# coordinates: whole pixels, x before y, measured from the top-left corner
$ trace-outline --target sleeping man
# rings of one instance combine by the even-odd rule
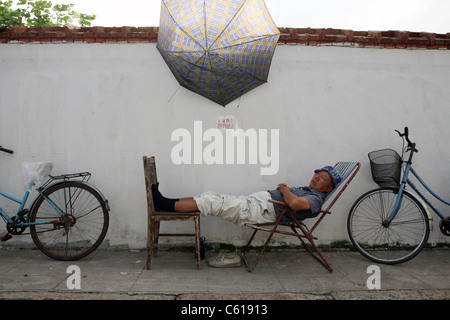
[[[269,200],[274,200],[284,202],[294,211],[294,215],[296,219],[301,220],[314,217],[318,215],[327,194],[337,185],[341,182],[342,178],[338,171],[329,165],[315,171],[308,187],[300,187],[290,188],[285,183],[279,184],[275,190],[262,191],[253,193],[247,196],[237,196],[224,194],[213,192],[207,192],[195,197],[176,199],[168,199],[161,194],[158,189],[158,184],[152,184],[152,192],[155,209],[157,211],[165,211],[185,213],[190,212],[199,212],[203,215],[213,215],[232,222],[240,226],[247,224],[258,224],[275,222],[281,213],[280,209],[274,206]]]

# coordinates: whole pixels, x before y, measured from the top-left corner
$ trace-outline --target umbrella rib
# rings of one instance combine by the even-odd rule
[[[218,56],[217,58],[223,61],[226,65],[236,68],[240,70],[244,73],[255,79],[259,81],[266,82],[268,82],[267,81],[257,77],[246,71],[242,69],[235,65],[230,64],[229,62],[222,58]]]
[[[263,35],[257,38],[253,39],[249,41],[241,42],[231,45],[225,47],[221,47],[213,50],[214,51],[216,50],[230,48],[238,46],[244,44],[246,44],[262,40],[268,38],[269,38],[276,35],[277,34],[266,34],[268,35]],[[251,37],[246,37],[249,38]],[[243,39],[245,38],[240,38]]]
[[[205,41],[206,45],[206,51],[208,48],[208,44],[207,27],[206,10],[206,0],[204,0],[203,6],[204,22]]]
[[[220,104],[222,104],[224,102],[225,98],[225,96],[221,87],[219,85],[218,88],[220,92]],[[197,85],[194,83],[186,81],[187,82],[191,85],[195,87],[200,91],[204,92],[206,95],[207,93],[202,86]],[[195,64],[191,62],[187,61],[190,64],[194,65],[199,68],[204,69],[206,68],[204,68]],[[201,60],[201,59],[205,57],[205,55],[204,53],[197,61],[197,62]],[[215,73],[213,72],[211,72],[216,79],[217,81],[217,77]],[[211,69],[211,62],[207,62],[210,66]]]
[[[175,23],[179,30],[183,31],[182,32],[196,43],[204,50],[206,49],[194,38],[179,25],[168,8],[167,7],[166,3],[163,0],[162,2],[168,13],[172,19],[173,22]],[[178,52],[185,52],[183,51],[175,51]],[[171,51],[166,51],[169,52],[173,52]]]
[[[216,72],[213,72],[213,68],[211,62],[211,60],[208,61],[208,62],[211,72],[215,79],[215,83],[218,83],[218,78]],[[225,95],[223,90],[221,86],[217,85],[217,87],[220,93],[220,100],[223,102],[225,99]],[[226,61],[224,62],[227,64],[229,64]]]
[[[245,0],[242,4],[240,8],[238,9],[233,17],[233,18],[230,19],[227,25],[223,28],[221,32],[216,38],[213,42],[210,47],[212,47],[216,42],[222,35],[224,32],[242,9],[244,6],[248,1],[249,0]],[[205,17],[206,19],[206,14]]]
[[[246,71],[242,69],[235,65],[230,64],[229,62],[222,58],[217,54],[217,58],[221,60],[226,64],[233,67],[238,68],[243,72],[247,74],[253,78],[258,80],[261,81],[267,82],[267,81],[257,77]],[[246,42],[244,43],[249,43],[273,36],[274,35],[267,35],[263,37],[252,41]],[[213,50],[214,51],[221,49],[223,49],[235,47],[242,44],[242,43],[238,44],[237,44],[226,47]]]

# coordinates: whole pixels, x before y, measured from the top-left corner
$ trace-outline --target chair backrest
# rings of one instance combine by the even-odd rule
[[[143,158],[144,164],[144,168],[146,177],[148,177],[150,185],[158,182],[156,168],[155,156],[148,157],[144,156]]]
[[[156,168],[155,157],[153,156],[149,157],[145,156],[143,157],[144,173],[145,180],[147,197],[148,213],[151,215],[155,213],[152,194],[151,189],[152,184],[158,182],[157,177]]]
[[[342,178],[341,182],[330,192],[327,195],[325,201],[326,203],[339,189],[339,192],[334,198],[326,210],[327,212],[340,196],[359,170],[362,165],[358,162],[339,162],[333,167],[341,174]]]

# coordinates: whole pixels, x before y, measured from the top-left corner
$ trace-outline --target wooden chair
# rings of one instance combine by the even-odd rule
[[[249,272],[253,271],[267,248],[272,237],[275,233],[297,237],[310,254],[326,267],[331,273],[333,269],[313,240],[319,239],[315,236],[313,236],[313,232],[326,215],[331,214],[331,208],[335,203],[353,179],[362,165],[358,162],[340,162],[334,166],[341,174],[343,178],[340,184],[333,189],[326,197],[325,203],[331,201],[326,209],[319,211],[318,219],[311,229],[294,217],[293,212],[284,202],[269,200],[269,201],[283,209],[282,213],[274,224],[254,225],[245,225],[254,231],[245,248],[242,254],[243,259]],[[249,250],[252,241],[258,231],[270,232],[262,249],[252,265],[248,263],[246,255]],[[277,229],[280,226],[286,226],[291,228],[292,232]],[[303,240],[306,239],[309,245]]]
[[[156,170],[155,156],[148,157],[144,156],[143,158],[145,179],[147,200],[148,222],[147,250],[146,263],[146,270],[150,269],[152,253],[156,258],[157,254],[157,249],[160,247],[194,247],[197,264],[197,269],[200,269],[200,212],[190,213],[179,213],[173,212],[155,211],[151,189],[151,185],[158,182]],[[195,226],[195,233],[160,233],[160,225],[161,221],[193,221]],[[159,237],[194,237],[194,243],[159,243]]]

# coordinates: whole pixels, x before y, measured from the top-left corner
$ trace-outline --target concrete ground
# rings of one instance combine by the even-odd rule
[[[334,269],[331,273],[327,270],[306,252],[267,252],[252,273],[248,272],[244,265],[236,268],[213,268],[208,266],[206,260],[202,260],[201,270],[197,270],[193,253],[161,251],[152,261],[151,271],[145,268],[145,251],[107,251],[99,250],[79,261],[65,262],[50,259],[35,249],[16,249],[0,248],[0,300],[180,300],[317,300],[450,300],[450,250],[440,250],[424,251],[411,261],[397,265],[377,265],[355,252],[324,252]],[[206,252],[206,259],[218,253]]]

